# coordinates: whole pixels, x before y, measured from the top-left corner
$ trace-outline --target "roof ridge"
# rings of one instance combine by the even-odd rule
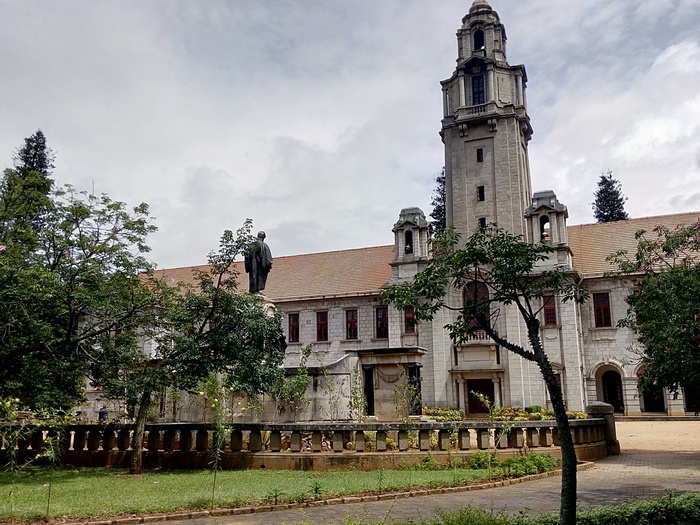
[[[368,250],[380,248],[393,248],[394,244],[385,244],[387,245],[369,246],[365,247],[331,250],[321,252],[301,253],[302,254],[286,255],[273,257],[273,260],[288,259],[298,257],[305,257],[313,255],[321,255],[345,252],[351,252],[363,250]],[[202,264],[190,265],[162,268],[158,268],[154,271],[166,271],[190,269],[211,266],[207,263]],[[234,264],[244,262],[241,260],[235,260]]]
[[[602,226],[611,225],[633,221],[640,220],[651,219],[660,218],[658,219],[664,218],[683,215],[690,215],[697,214],[700,220],[700,211],[691,211],[687,212],[683,212],[673,213],[658,215],[653,215],[640,217],[636,217],[625,220],[605,222],[599,223],[600,222],[587,223],[579,224],[567,225],[567,228],[581,227],[586,226]]]

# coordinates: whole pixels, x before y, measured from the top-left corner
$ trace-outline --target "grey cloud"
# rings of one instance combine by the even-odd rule
[[[454,0],[436,3],[418,0],[269,2],[251,0],[194,2],[173,0],[53,3],[29,0],[21,2],[0,2],[0,46],[6,77],[0,85],[0,150],[7,160],[23,138],[41,126],[58,154],[56,174],[60,181],[108,192],[119,200],[151,202],[161,230],[152,239],[153,256],[161,267],[200,263],[216,244],[223,228],[236,228],[246,216],[268,231],[275,255],[391,243],[391,227],[401,207],[419,205],[428,213],[433,182],[444,161],[438,132],[441,113],[440,80],[451,74],[456,56],[455,32],[469,2]],[[553,188],[569,207],[572,223],[590,222],[592,193],[600,171],[611,168],[622,181],[632,216],[672,212],[694,204],[657,195],[695,195],[700,172],[698,83],[700,4],[695,0],[527,0],[491,0],[507,26],[509,61],[528,66],[530,111],[535,131],[530,152],[534,188]]]

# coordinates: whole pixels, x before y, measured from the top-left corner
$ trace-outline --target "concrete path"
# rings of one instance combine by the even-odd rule
[[[619,422],[617,428],[623,454],[597,463],[595,468],[579,473],[579,502],[583,506],[617,503],[660,494],[671,489],[682,491],[700,491],[700,422]],[[494,510],[526,511],[531,512],[554,511],[558,509],[560,478],[554,477],[537,481],[488,490],[417,497],[406,499],[355,504],[347,504],[209,519],[169,523],[180,525],[294,524],[303,521],[315,524],[342,524],[347,517],[364,518],[370,520],[417,520],[433,517],[439,510],[455,510],[468,505]]]

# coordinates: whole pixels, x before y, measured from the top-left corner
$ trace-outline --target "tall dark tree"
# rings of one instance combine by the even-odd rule
[[[602,223],[625,220],[629,218],[624,208],[624,205],[627,199],[622,193],[621,183],[613,177],[613,172],[609,171],[606,173],[602,173],[598,182],[598,187],[594,195],[595,199],[593,205],[594,215],[598,223]]]
[[[35,238],[37,230],[41,229],[40,217],[43,211],[47,210],[50,205],[49,194],[53,186],[52,173],[54,156],[52,150],[48,148],[45,135],[39,130],[31,136],[25,139],[25,145],[18,149],[14,157],[14,167],[5,170],[0,187],[0,243],[7,248],[8,243],[15,242],[15,248],[30,247]]]
[[[530,244],[518,236],[496,228],[483,228],[469,238],[460,249],[460,236],[452,229],[445,230],[434,239],[435,255],[411,282],[388,287],[383,294],[385,300],[403,311],[412,311],[418,320],[432,320],[438,312],[448,310],[456,312],[456,320],[445,326],[455,344],[462,344],[479,332],[485,333],[502,348],[537,365],[543,377],[555,414],[562,456],[562,478],[560,520],[561,525],[574,525],[576,521],[576,489],[577,477],[576,454],[560,386],[543,345],[540,317],[545,295],[556,294],[564,301],[583,302],[586,298],[585,291],[580,287],[578,277],[565,267],[556,267],[545,270],[538,269],[539,263],[548,260],[555,248],[545,244]],[[527,343],[516,337],[502,334],[498,328],[504,324],[498,317],[505,307],[511,307],[519,315],[527,332]],[[455,306],[448,298],[451,288],[461,291],[464,298],[463,305]]]
[[[432,203],[433,209],[430,216],[434,219],[431,224],[434,232],[438,232],[444,230],[446,227],[446,183],[445,170],[444,166],[440,174],[436,179],[436,186],[433,193]]]

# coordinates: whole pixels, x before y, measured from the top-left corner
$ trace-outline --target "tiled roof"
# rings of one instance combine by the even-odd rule
[[[613,270],[605,258],[618,250],[627,250],[632,254],[636,249],[635,233],[640,230],[651,230],[658,225],[662,225],[673,228],[679,225],[688,225],[698,223],[700,219],[700,212],[685,213],[648,217],[605,223],[567,226],[569,245],[573,253],[573,263],[576,270],[585,276],[597,275]]]
[[[274,302],[325,297],[337,297],[378,293],[391,279],[391,262],[395,259],[394,245],[381,246],[292,256],[275,257],[264,294],[269,299]],[[682,224],[694,224],[700,220],[700,212],[686,213],[634,219],[609,223],[568,226],[569,244],[573,253],[574,268],[585,276],[597,275],[613,270],[605,260],[608,255],[620,249],[634,250],[636,246],[634,236],[637,231],[643,229],[650,230],[659,224],[672,227]],[[193,279],[192,270],[205,270],[207,265],[159,270],[156,274],[172,284],[182,281],[189,282]],[[242,263],[236,263],[240,276],[240,290],[247,290],[247,278]]]
[[[273,302],[306,298],[356,295],[377,293],[391,279],[391,269],[390,264],[394,259],[394,245],[382,246],[291,256],[273,257],[273,266],[267,280],[264,296]],[[158,270],[155,275],[164,277],[169,283],[186,282],[192,281],[192,270],[205,270],[206,265],[180,268]],[[247,290],[247,275],[244,271],[242,263],[235,263],[240,275],[240,290]]]

